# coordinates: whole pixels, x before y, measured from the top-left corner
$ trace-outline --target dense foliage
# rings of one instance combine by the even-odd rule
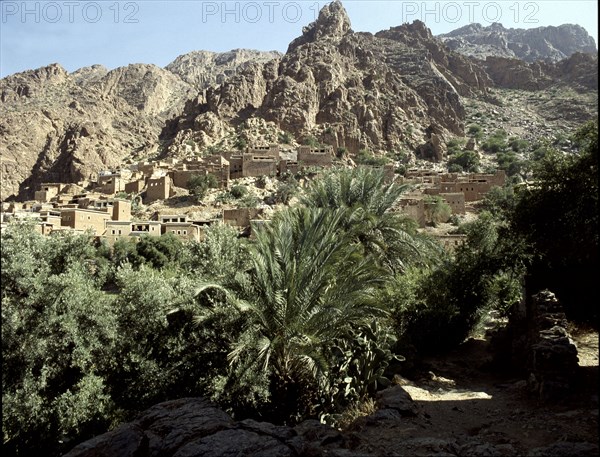
[[[598,226],[597,123],[586,125],[575,138],[576,150],[566,153],[538,149],[532,165],[533,183],[493,190],[483,203],[479,220],[457,227],[468,239],[452,256],[417,231],[414,223],[394,211],[394,202],[407,188],[385,182],[382,172],[367,169],[333,170],[320,176],[302,193],[300,206],[279,211],[270,222],[255,228],[253,240],[240,239],[236,230],[220,224],[207,229],[202,243],[183,242],[172,236],[118,241],[111,247],[86,235],[55,234],[42,238],[28,224],[14,225],[1,233],[1,265],[3,384],[3,450],[13,455],[59,455],[77,443],[118,424],[159,401],[185,396],[209,396],[237,418],[249,417],[289,424],[311,417],[335,423],[340,413],[389,383],[388,377],[402,367],[403,355],[411,362],[416,354],[446,350],[464,340],[481,315],[491,308],[506,312],[522,298],[523,285],[529,294],[548,286],[565,302],[572,317],[589,318],[596,315],[597,291],[594,286],[597,269]],[[279,188],[281,202],[300,190],[292,181],[289,189]]]
[[[528,241],[535,256],[528,277],[528,287],[532,293],[544,287],[551,288],[566,307],[571,318],[594,320],[598,315],[598,289],[595,284],[598,273],[598,125],[596,120],[585,125],[573,137],[576,150],[566,154],[549,148],[533,166],[534,184],[522,188],[513,211],[509,214],[514,231]]]

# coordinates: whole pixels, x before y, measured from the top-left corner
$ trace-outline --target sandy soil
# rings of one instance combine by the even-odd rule
[[[580,368],[577,387],[572,395],[547,404],[538,403],[528,392],[525,380],[511,377],[488,369],[491,358],[486,340],[471,339],[444,358],[432,358],[423,362],[411,379],[397,377],[396,381],[401,384],[419,406],[417,417],[407,417],[394,421],[383,421],[374,425],[363,418],[356,421],[352,427],[360,436],[360,450],[378,455],[463,455],[467,456],[496,455],[597,455],[598,431],[598,332],[583,329],[572,331],[579,350]],[[554,449],[545,448],[555,442]]]

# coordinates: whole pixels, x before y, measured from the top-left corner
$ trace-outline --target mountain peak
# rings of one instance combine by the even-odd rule
[[[595,41],[584,28],[578,25],[568,24],[557,26],[545,26],[529,29],[505,28],[501,23],[493,23],[486,27],[476,24],[472,24],[438,36],[451,49],[464,54],[482,59],[490,56],[521,59],[530,62],[549,59],[554,62],[567,58],[577,52],[589,53],[593,54],[597,53]]]
[[[494,22],[487,28],[491,31],[503,32],[507,30],[501,23],[497,22]]]
[[[304,44],[316,41],[320,39],[329,37],[335,39],[339,39],[352,31],[349,17],[340,0],[336,0],[331,3],[323,7],[320,11],[317,20],[303,28],[303,34],[291,42],[288,48],[288,52]]]

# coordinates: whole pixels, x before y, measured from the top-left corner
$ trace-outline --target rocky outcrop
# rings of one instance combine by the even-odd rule
[[[541,291],[533,297],[528,313],[530,320],[529,345],[530,349],[527,366],[529,373],[528,383],[530,390],[543,401],[552,400],[563,397],[571,391],[578,368],[578,356],[577,348],[567,329],[567,318],[561,305],[552,292],[546,291]]]
[[[249,419],[235,422],[225,413],[207,401],[201,398],[185,398],[158,404],[141,414],[135,421],[124,424],[112,431],[94,438],[77,446],[63,457],[144,457],[148,456],[181,457],[203,456],[208,457],[240,456],[249,457],[291,457],[300,455],[321,456],[339,456],[358,457],[371,455],[363,452],[354,452],[348,449],[348,442],[340,432],[315,420],[309,420],[301,423],[295,427],[278,426],[265,422],[259,422]]]
[[[111,431],[93,438],[72,448],[64,457],[139,457],[228,456],[285,457],[289,456],[324,457],[371,457],[439,455],[469,457],[492,456],[597,456],[598,446],[592,438],[598,429],[587,422],[586,415],[594,414],[594,406],[561,414],[546,410],[535,416],[516,407],[511,394],[500,387],[490,388],[493,395],[456,388],[442,388],[438,386],[427,390],[417,387],[403,387],[396,385],[378,392],[375,412],[357,418],[342,431],[314,420],[307,420],[293,427],[275,425],[250,419],[236,421],[204,398],[183,398],[158,404],[140,414],[134,421],[123,424]],[[545,427],[553,434],[534,435],[533,430]],[[418,397],[427,401],[413,401],[408,389]]]
[[[493,57],[516,58],[529,62],[544,60],[558,61],[571,56],[577,52],[597,54],[596,43],[583,27],[572,24],[524,29],[504,28],[500,23],[494,23],[487,27],[474,23],[438,36],[449,48],[462,54],[483,59],[489,56]]]
[[[265,63],[271,60],[281,58],[281,53],[274,51],[268,52],[245,49],[234,49],[234,50],[220,53],[208,51],[195,51],[179,56],[172,62],[165,67],[165,69],[177,75],[183,80],[199,91],[212,86],[221,84],[251,63]]]
[[[98,94],[98,98],[124,101],[132,108],[138,111],[143,115],[167,118],[180,113],[182,107],[186,100],[192,96],[190,86],[171,72],[154,65],[138,64],[124,66],[109,72],[102,78],[91,85],[87,84],[89,89]]]
[[[555,80],[572,87],[581,92],[598,89],[598,55],[577,52],[567,58],[553,64],[547,63],[541,63],[543,71]]]
[[[494,85],[498,87],[533,91],[545,89],[556,84],[567,85],[579,91],[598,90],[598,58],[597,54],[576,53],[571,56],[558,62],[542,61],[528,63],[519,59],[503,57],[488,56],[481,65],[492,80]]]
[[[181,115],[187,101],[209,86],[237,72],[237,68],[249,66],[254,59],[264,63],[278,54],[236,50],[229,53],[189,54],[181,57],[164,69],[154,65],[136,64],[109,71],[100,65],[82,68],[70,74],[58,64],[16,74],[0,80],[0,102],[2,109],[0,120],[0,148],[2,152],[0,192],[3,200],[10,198],[30,199],[40,182],[76,182],[89,179],[101,170],[120,166],[126,159],[135,160],[157,154],[160,141],[160,136],[169,120]],[[218,120],[208,119],[198,127],[213,126],[209,133],[219,134],[223,132]],[[193,68],[204,63],[208,64],[198,69]],[[186,70],[189,77],[182,78]]]
[[[352,154],[366,148],[378,153],[403,150],[415,151],[423,158],[440,162],[445,158],[445,143],[451,136],[464,134],[465,114],[462,98],[483,96],[489,87],[538,90],[561,83],[582,91],[597,88],[597,55],[587,54],[596,46],[583,29],[573,26],[523,30],[507,29],[498,24],[484,28],[476,23],[441,37],[445,45],[420,20],[374,34],[353,32],[346,10],[338,0],[322,8],[316,21],[303,28],[303,34],[291,42],[286,54],[235,49],[226,53],[197,51],[178,57],[164,69],[151,65],[137,64],[111,70],[95,65],[69,73],[57,64],[0,79],[1,198],[28,199],[42,181],[73,182],[89,179],[100,170],[151,157],[183,157],[212,148],[230,148],[243,142],[272,143],[284,137],[291,145],[311,137]],[[466,40],[476,36],[477,46],[491,46],[503,52],[476,54],[486,60],[472,59],[450,49],[454,40]],[[540,40],[562,55],[572,55],[558,62],[525,62],[542,51]],[[528,42],[529,50],[514,44]]]
[[[303,28],[302,35],[291,42],[286,53],[290,53],[300,46],[310,43],[326,40],[337,42],[343,37],[352,32],[350,20],[347,13],[339,0],[336,0],[320,10],[318,20]]]
[[[218,87],[206,90],[206,97],[198,97],[196,105],[188,104],[184,113],[171,127],[170,136],[173,151],[179,150],[177,138],[183,136],[199,142],[207,142],[196,125],[210,111],[227,123],[238,125],[250,118],[261,118],[299,138],[310,135],[353,153],[363,148],[382,152],[402,148],[413,149],[428,139],[426,129],[433,125],[442,140],[451,134],[461,134],[464,128],[464,110],[459,96],[483,91],[491,81],[482,69],[462,56],[448,51],[420,21],[375,34],[353,32],[346,12],[340,2],[336,1],[322,8],[317,21],[304,28],[302,36],[292,41],[285,56],[279,61],[251,65]]]
[[[53,65],[44,68],[7,77],[0,81],[3,114],[0,118],[0,148],[2,152],[1,176],[2,199],[12,196],[23,198],[31,197],[37,185],[43,181],[75,182],[89,178],[100,169],[119,166],[127,155],[134,153],[150,153],[156,146],[154,140],[161,128],[161,119],[151,115],[145,115],[119,96],[101,93],[98,88],[102,80],[102,69],[98,68],[72,76],[58,65]],[[137,86],[151,96],[152,90],[141,81],[130,79],[126,85]]]
[[[489,77],[478,64],[460,54],[448,51],[447,47],[432,35],[430,31],[423,22],[417,20],[411,24],[407,24],[376,33],[376,37],[390,39],[405,46],[401,49],[403,56],[395,62],[393,54],[390,60],[400,72],[405,72],[406,54],[411,56],[413,61],[424,58],[434,64],[436,69],[445,77],[462,96],[472,95],[489,87],[492,83]],[[411,72],[417,75],[416,69]]]
[[[577,347],[567,329],[567,320],[562,306],[552,292],[543,290],[533,296],[526,302],[520,304],[512,310],[507,327],[494,337],[493,342],[496,349],[496,362],[501,367],[517,371],[527,378],[527,386],[531,394],[543,402],[565,397],[574,393],[580,371]]]
[[[535,63],[529,64],[525,61],[513,58],[488,56],[483,64],[485,70],[492,80],[495,86],[505,88],[527,90],[539,90],[547,87],[554,82],[542,69],[541,63]]]

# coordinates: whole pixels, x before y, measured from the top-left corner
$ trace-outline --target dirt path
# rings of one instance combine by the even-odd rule
[[[512,378],[485,369],[491,358],[484,340],[472,339],[444,358],[426,359],[412,380],[401,378],[396,379],[418,405],[417,416],[387,421],[383,415],[375,421],[363,418],[355,423],[353,428],[360,440],[359,450],[383,456],[455,455],[464,456],[505,456],[538,455],[543,456],[598,455],[598,332],[584,330],[573,333],[579,350],[580,370],[576,394],[548,404],[540,404],[528,394],[525,380]]]

